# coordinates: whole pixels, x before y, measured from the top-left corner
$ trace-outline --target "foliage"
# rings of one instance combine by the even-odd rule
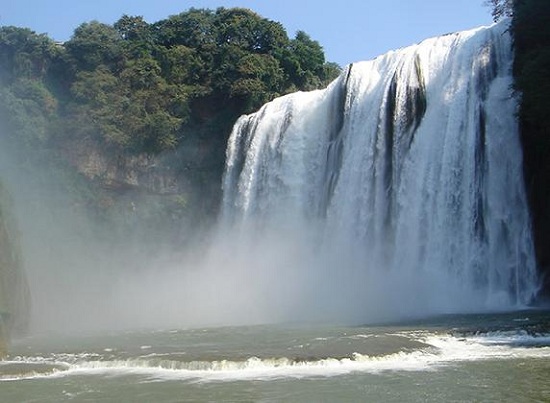
[[[25,132],[28,138],[40,141],[50,138],[60,140],[68,136],[75,140],[92,138],[116,152],[154,154],[178,147],[184,137],[192,135],[197,125],[216,126],[219,130],[199,130],[202,135],[221,136],[222,141],[212,139],[212,144],[223,144],[235,119],[241,114],[251,112],[275,97],[296,90],[309,90],[325,85],[339,74],[340,68],[334,63],[326,63],[322,47],[302,30],[291,40],[281,24],[264,18],[250,10],[242,8],[192,9],[149,25],[142,17],[124,15],[112,25],[92,21],[81,24],[67,43],[57,44],[47,37],[23,28],[0,27],[0,81],[3,85],[0,95],[0,108],[8,118],[14,132]]]
[[[116,29],[112,26],[94,21],[80,25],[75,31],[71,40],[64,44],[70,58],[74,64],[77,70],[91,71],[102,65],[116,66],[121,60],[123,56],[122,51],[122,39]]]
[[[25,146],[35,146],[42,143],[48,139],[48,129],[53,112],[57,106],[55,100],[51,95],[42,85],[27,80],[23,80],[14,84],[13,89],[7,88],[0,88],[0,115],[4,116],[5,121],[15,132],[14,139]]]
[[[0,27],[0,83],[4,84],[8,84],[19,78],[36,79],[41,79],[46,73],[57,52],[54,42],[44,35],[38,35],[29,29],[8,26],[4,27]]]

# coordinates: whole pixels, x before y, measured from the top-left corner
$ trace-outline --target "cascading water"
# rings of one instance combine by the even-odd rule
[[[352,64],[325,90],[287,95],[264,105],[257,113],[239,118],[228,143],[222,218],[234,231],[252,231],[256,240],[275,229],[285,237],[296,229],[311,240],[311,258],[297,262],[295,267],[317,265],[317,271],[309,270],[310,286],[330,298],[335,288],[340,288],[339,300],[345,299],[360,312],[358,320],[396,315],[512,308],[528,303],[536,291],[537,283],[528,211],[522,177],[522,158],[515,115],[517,103],[511,93],[513,56],[506,21],[493,26],[439,37],[381,56],[371,61]],[[329,282],[320,283],[316,276],[329,276]]]

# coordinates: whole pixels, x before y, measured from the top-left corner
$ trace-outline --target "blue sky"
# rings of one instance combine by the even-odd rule
[[[106,23],[113,23],[123,14],[143,16],[147,22],[154,22],[190,8],[244,7],[252,9],[265,18],[281,22],[291,37],[298,30],[304,30],[324,47],[327,60],[343,65],[357,61],[370,59],[387,51],[412,44],[433,36],[490,24],[491,20],[489,9],[483,6],[483,0],[355,0],[339,1],[313,0],[243,0],[239,1],[221,0],[184,1],[170,0],[7,0],[0,8],[0,25],[13,25],[30,28],[39,33],[45,33],[53,39],[63,41],[69,39],[76,27],[84,22],[95,20]]]

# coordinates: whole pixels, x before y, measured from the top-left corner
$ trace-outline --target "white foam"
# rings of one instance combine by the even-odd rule
[[[46,373],[28,373],[18,377],[9,377],[1,380],[5,380],[82,375],[107,375],[112,376],[135,375],[144,377],[148,380],[184,380],[205,381],[266,380],[284,378],[330,377],[354,373],[379,373],[391,371],[435,371],[445,366],[481,360],[501,360],[535,358],[550,358],[550,335],[531,335],[521,332],[497,332],[463,338],[447,335],[420,332],[412,333],[398,333],[405,337],[413,337],[419,341],[426,343],[428,347],[410,352],[404,351],[384,356],[370,356],[355,353],[347,358],[328,358],[316,360],[295,360],[284,357],[280,358],[264,359],[253,357],[243,361],[222,360],[218,361],[199,361],[185,362],[150,356],[126,360],[102,361],[89,354],[65,355],[67,362],[60,362],[59,355],[51,359],[40,357],[18,357],[15,363],[48,363],[60,366]]]
[[[509,331],[495,331],[473,336],[469,338],[483,345],[495,345],[508,346],[525,347],[542,346],[540,347],[550,346],[550,335],[546,334],[533,334],[523,330],[511,330]]]

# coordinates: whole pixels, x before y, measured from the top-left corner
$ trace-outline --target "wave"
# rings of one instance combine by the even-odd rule
[[[299,358],[265,358],[251,357],[243,360],[187,361],[180,361],[167,358],[164,354],[151,354],[134,358],[118,360],[103,360],[93,354],[73,355],[69,354],[57,355],[48,358],[40,357],[16,357],[12,360],[0,363],[0,380],[4,381],[50,377],[101,375],[118,376],[137,375],[145,378],[145,381],[166,380],[188,380],[201,382],[247,380],[268,380],[286,378],[330,377],[354,373],[379,373],[391,371],[436,371],[443,367],[457,363],[471,361],[531,358],[550,358],[550,334],[531,335],[521,331],[502,331],[463,337],[419,332],[402,334],[427,344],[427,347],[412,351],[402,351],[387,355],[375,356],[353,353],[349,357]]]

